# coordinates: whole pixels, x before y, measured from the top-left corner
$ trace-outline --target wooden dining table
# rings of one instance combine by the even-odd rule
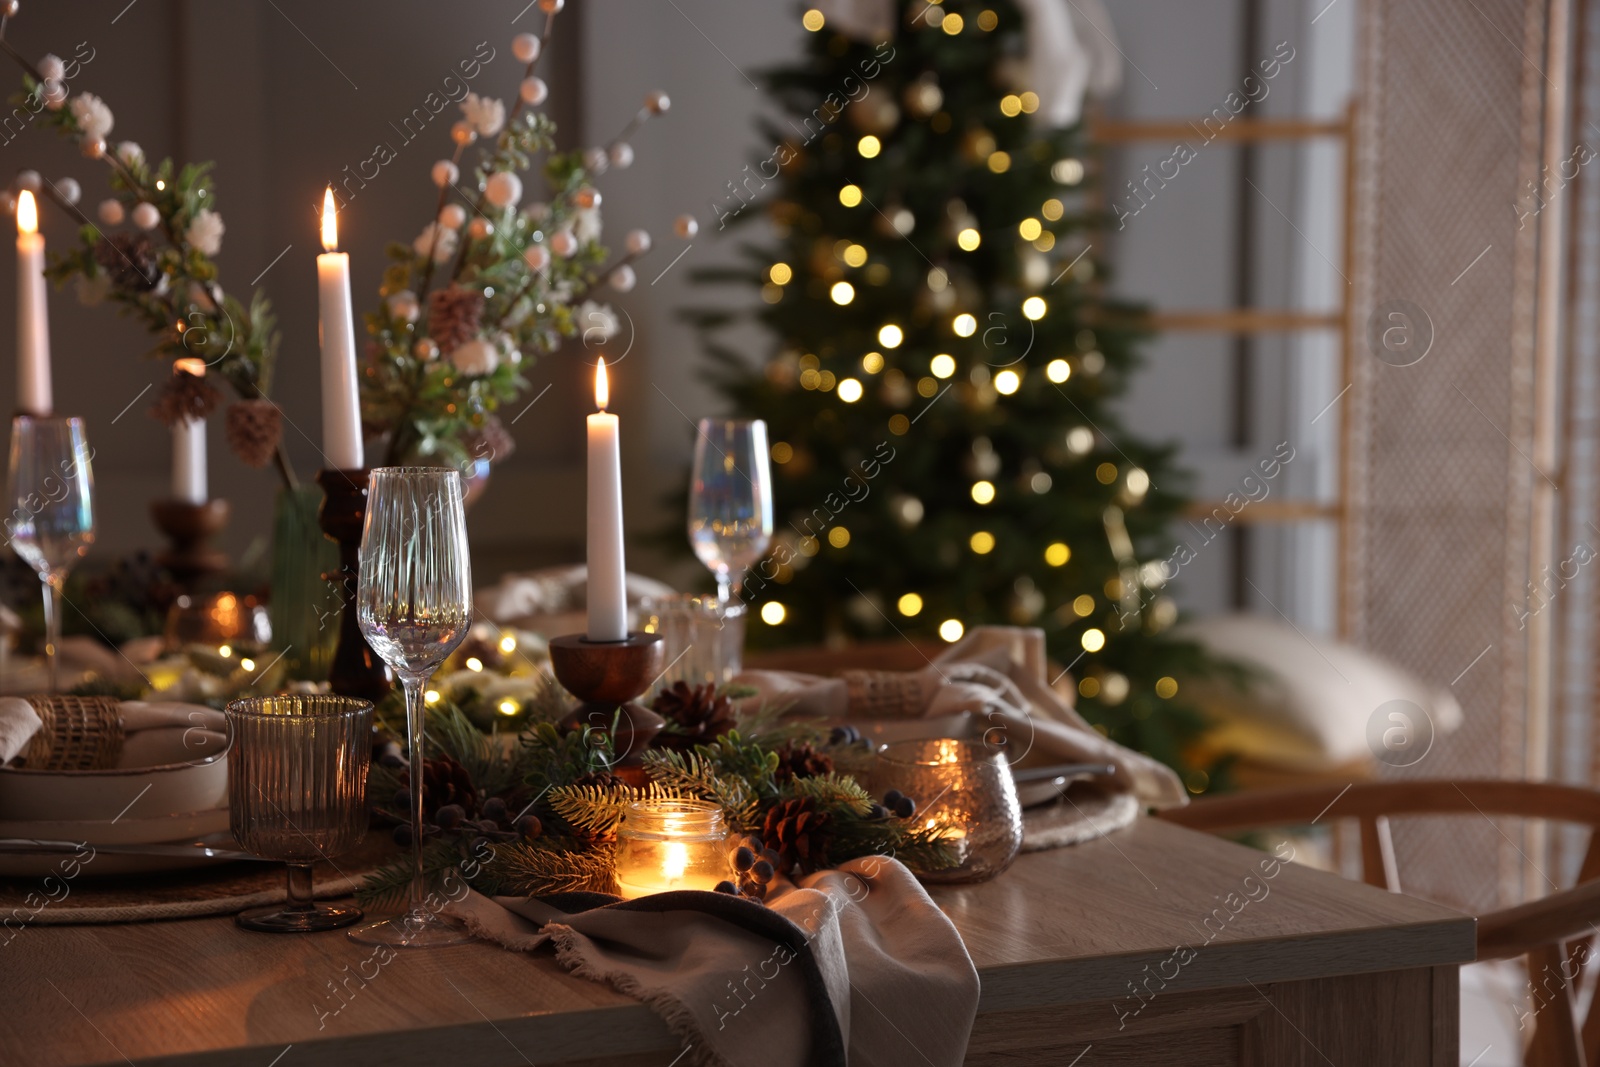
[[[1457,1063],[1458,965],[1473,958],[1475,920],[1437,905],[1370,887],[1264,852],[1143,817],[1125,830],[1074,847],[1024,854],[1007,873],[982,884],[936,887],[930,893],[960,932],[980,974],[982,992],[965,1062],[971,1065],[1345,1067],[1453,1067]],[[486,944],[396,954],[385,964],[341,934],[281,935],[251,933],[221,917],[123,925],[26,927],[0,951],[0,1063],[10,1067],[79,1067],[112,1064],[269,1067],[599,1065],[674,1067],[687,1049],[650,1008],[601,984],[567,974],[549,953],[519,954]],[[916,1033],[906,1033],[904,1065],[931,1063]]]

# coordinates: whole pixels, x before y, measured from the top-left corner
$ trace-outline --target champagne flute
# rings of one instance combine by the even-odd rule
[[[773,529],[771,479],[766,427],[763,420],[700,419],[694,455],[689,507],[688,534],[694,553],[716,577],[719,603],[725,605],[738,592],[747,569],[762,558],[770,543]]]
[[[13,420],[9,472],[14,511],[5,524],[12,549],[37,572],[43,586],[49,693],[58,693],[59,683],[57,654],[61,636],[63,586],[68,573],[94,541],[92,453],[86,442],[83,420],[75,417],[16,416]]]
[[[463,926],[425,905],[428,889],[423,869],[422,785],[424,765],[424,687],[437,666],[464,640],[471,626],[472,594],[461,476],[456,469],[436,467],[382,467],[370,471],[356,604],[360,629],[374,651],[392,668],[402,683],[405,698],[410,768],[408,776],[413,855],[413,872],[405,915],[361,926],[349,934],[356,941],[400,947],[432,947],[462,943],[471,939]]]

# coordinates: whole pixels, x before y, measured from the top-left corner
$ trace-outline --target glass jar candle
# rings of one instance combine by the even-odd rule
[[[626,899],[675,890],[711,890],[730,875],[725,846],[726,835],[721,807],[711,802],[687,799],[635,801],[628,806],[617,834],[616,873],[619,894]]]
[[[880,750],[873,774],[874,785],[881,793],[894,788],[916,803],[914,819],[926,829],[933,830],[954,850],[958,865],[938,871],[916,871],[924,882],[974,882],[992,878],[1006,869],[1018,854],[1022,841],[1022,816],[1013,778],[1003,751],[974,741],[947,738],[910,740],[887,744]]]

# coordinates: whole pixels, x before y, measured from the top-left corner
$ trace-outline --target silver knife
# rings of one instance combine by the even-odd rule
[[[1107,764],[1083,763],[1085,764],[1064,764],[1022,769],[1013,769],[1013,779],[1017,784],[1055,779],[1077,779],[1115,775],[1116,768]]]
[[[53,854],[90,852],[94,854],[193,857],[220,860],[247,860],[272,862],[248,852],[217,848],[202,844],[163,844],[159,843],[110,845],[54,840],[10,838],[0,840],[0,854]]]

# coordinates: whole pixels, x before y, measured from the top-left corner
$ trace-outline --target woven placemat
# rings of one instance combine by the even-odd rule
[[[1090,780],[1071,784],[1060,799],[1052,803],[1026,809],[1023,814],[1024,836],[1022,851],[1027,852],[1066,847],[1108,835],[1128,826],[1137,819],[1142,808],[1140,801],[1131,793],[1108,790]]]
[[[243,909],[286,900],[286,877],[284,864],[244,861],[166,873],[120,876],[98,879],[84,875],[68,880],[59,875],[46,879],[0,879],[0,920],[14,927],[31,924],[56,925],[123,923],[234,914]],[[317,898],[348,897],[370,871],[398,853],[386,834],[374,833],[356,852],[336,858],[336,864],[317,863],[313,877]]]

